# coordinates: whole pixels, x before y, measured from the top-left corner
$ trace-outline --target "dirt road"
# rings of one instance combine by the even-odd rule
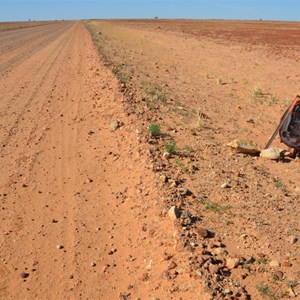
[[[176,256],[170,255],[163,259],[168,251],[172,254],[172,227],[169,219],[162,219],[154,207],[159,198],[153,175],[146,166],[147,153],[137,138],[138,133],[134,117],[125,113],[123,109],[123,96],[118,90],[118,85],[110,70],[102,65],[89,34],[80,22],[65,22],[37,27],[0,33],[0,104],[1,186],[0,299],[117,299],[131,296],[158,297],[172,300],[172,283],[167,281],[161,282],[161,274]],[[110,128],[113,121],[118,125],[114,128]],[[182,284],[192,284],[183,280]]]

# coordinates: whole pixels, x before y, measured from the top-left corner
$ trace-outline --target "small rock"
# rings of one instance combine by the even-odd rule
[[[163,154],[163,158],[166,158],[167,159],[171,157],[171,153],[167,152],[164,152]]]
[[[227,258],[226,261],[226,266],[228,269],[232,269],[236,268],[239,264],[240,263],[240,259],[238,258]]]
[[[95,267],[96,265],[96,263],[95,262],[91,262],[90,266],[91,264],[91,267]]]
[[[295,191],[296,193],[300,193],[300,186],[296,186],[298,187],[295,187]]]
[[[223,290],[224,294],[231,294],[232,293],[230,289],[226,288]]]
[[[65,247],[63,245],[59,244],[55,246],[57,247],[55,248],[59,249],[63,249]]]
[[[290,235],[288,239],[290,243],[291,244],[295,244],[298,240],[299,239],[295,236],[291,235],[291,237]]]
[[[170,272],[167,270],[162,273],[162,278],[166,280],[170,280],[171,279]]]
[[[171,259],[171,257],[172,259],[174,255],[170,254],[166,252],[164,252],[163,256],[163,260],[165,260],[166,261]]]
[[[178,191],[180,195],[184,195],[183,196],[188,194],[189,190],[186,188],[179,188]]]
[[[242,153],[247,154],[256,155],[260,153],[260,151],[257,144],[251,141],[249,141],[236,139],[226,145],[234,149],[238,153]]]
[[[148,273],[144,273],[142,276],[141,280],[144,282],[148,281],[150,278]]]
[[[168,179],[166,175],[161,175],[160,178],[160,182],[161,180],[164,184],[165,183],[169,180]]]
[[[219,267],[218,266],[214,264],[210,264],[208,267],[209,271],[211,274],[211,275],[218,274],[219,270]]]
[[[118,121],[116,120],[112,122],[110,126],[110,129],[112,132],[117,130],[117,129],[121,127],[121,123]]]
[[[173,261],[172,260],[168,267],[168,270],[175,269],[177,266],[177,264]]]
[[[29,277],[29,273],[23,272],[20,274],[20,277],[23,279],[25,279]]]
[[[220,247],[213,249],[213,253],[216,255],[226,256],[228,253],[229,252],[225,249]]]
[[[150,260],[149,264],[146,266],[146,268],[148,271],[151,270],[153,264],[153,260]]]
[[[110,255],[114,254],[117,250],[118,249],[112,248],[111,249],[108,253],[108,255]]]
[[[269,264],[271,268],[272,267],[279,267],[280,266],[280,262],[276,260],[271,260]]]
[[[260,157],[265,158],[267,158],[273,160],[277,160],[281,158],[283,158],[290,155],[290,152],[287,151],[276,147],[272,147],[274,148],[263,149],[260,153]]]
[[[173,206],[169,209],[168,214],[168,215],[171,219],[175,220],[179,218],[181,214],[180,210],[175,206]]]
[[[202,227],[200,227],[196,229],[196,233],[199,237],[204,238],[210,237],[209,236],[209,231],[206,229]]]
[[[220,187],[223,189],[230,188],[230,184],[227,182],[225,183],[223,183]]]

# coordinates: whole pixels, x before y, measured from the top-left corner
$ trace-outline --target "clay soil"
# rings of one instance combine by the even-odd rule
[[[253,22],[141,20],[63,22],[0,33],[0,115],[1,167],[0,190],[1,204],[0,299],[286,299],[299,297],[300,264],[299,199],[300,187],[299,158],[274,161],[235,153],[225,144],[237,138],[251,140],[263,148],[274,130],[283,112],[299,91],[300,70],[299,51],[300,23]],[[160,127],[160,135],[149,135],[149,126],[154,123]],[[273,144],[286,149],[277,138]],[[173,154],[164,156],[166,149]]]

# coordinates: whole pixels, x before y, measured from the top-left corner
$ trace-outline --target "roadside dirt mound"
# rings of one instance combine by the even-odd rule
[[[259,36],[261,40],[271,32],[277,35],[277,47],[267,39],[265,44],[255,43],[253,35],[259,31],[255,23],[250,23],[249,35],[244,39],[235,38],[235,29],[230,28],[231,39],[219,34],[214,41],[214,28],[208,38],[198,30],[194,37],[189,32],[197,30],[198,23],[193,21],[193,27],[179,34],[177,30],[164,29],[159,21],[139,21],[135,22],[113,21],[91,21],[87,23],[101,55],[121,83],[121,89],[129,100],[126,112],[137,116],[143,126],[141,141],[149,144],[151,157],[150,166],[161,181],[168,196],[163,201],[164,215],[168,216],[168,212],[176,219],[177,229],[175,248],[180,253],[184,253],[188,260],[190,276],[205,285],[212,298],[219,299],[285,299],[299,297],[299,203],[299,159],[287,159],[283,161],[273,161],[246,155],[233,153],[224,145],[236,138],[255,141],[262,150],[274,130],[285,108],[299,92],[299,73],[298,44],[287,46],[287,38],[281,39],[288,32],[279,30],[280,24],[272,23],[272,27],[257,25],[265,33]],[[299,32],[299,23],[294,23],[291,31],[297,36]],[[180,20],[171,24],[178,29],[183,26]],[[154,129],[154,137],[148,137],[148,127]],[[173,282],[180,282],[182,274],[177,274]],[[273,144],[284,148],[277,139]],[[248,24],[240,22],[245,31]]]

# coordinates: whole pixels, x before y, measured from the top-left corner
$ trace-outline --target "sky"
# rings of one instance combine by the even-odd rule
[[[0,0],[0,22],[9,21],[43,20],[82,19],[139,18],[176,18],[199,19],[226,19],[259,20],[257,19],[271,20],[300,21],[300,0],[195,0]]]

